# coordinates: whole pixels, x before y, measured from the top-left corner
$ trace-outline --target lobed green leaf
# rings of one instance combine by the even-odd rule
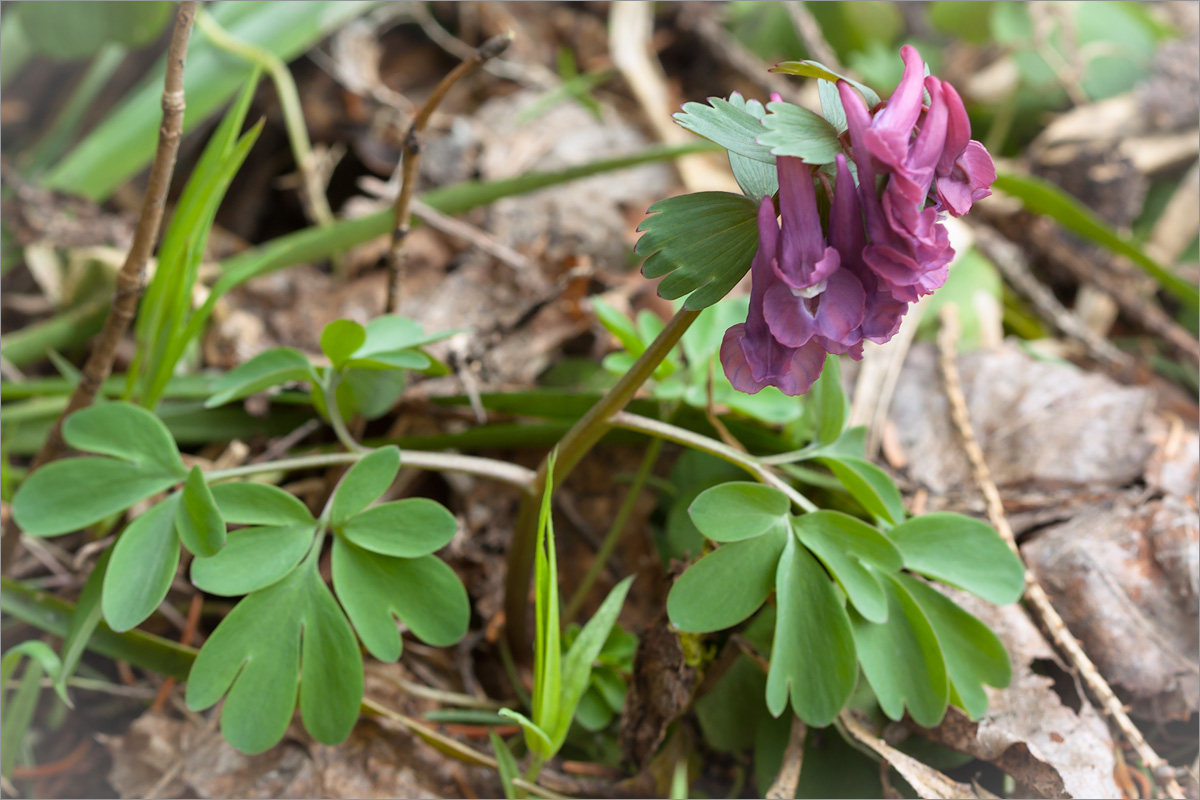
[[[204,403],[207,409],[286,383],[308,381],[314,383],[319,382],[319,377],[306,356],[298,350],[287,346],[264,351],[228,372],[213,383],[213,395]]]
[[[789,696],[795,713],[810,726],[826,726],[834,720],[852,694],[857,678],[855,642],[846,610],[833,585],[815,559],[789,534],[777,569],[776,582],[777,614],[766,692],[767,707],[773,716],[780,716],[787,707]]]
[[[832,124],[819,115],[807,109],[788,103],[777,101],[766,105],[770,112],[761,122],[765,129],[758,137],[759,143],[770,147],[770,152],[777,157],[782,156],[798,157],[810,164],[819,165],[833,163],[838,155],[843,152],[837,131]]]
[[[863,458],[844,455],[822,455],[815,460],[827,467],[852,496],[873,516],[879,521],[894,524],[900,523],[906,516],[901,495],[890,477],[879,467]]]
[[[948,704],[950,688],[945,664],[937,637],[921,608],[892,576],[880,575],[880,581],[888,597],[888,621],[884,624],[872,623],[852,612],[853,630],[859,662],[884,712],[890,719],[897,720],[903,718],[905,707],[918,724],[931,728],[940,723]]]
[[[197,587],[209,593],[224,596],[238,596],[248,594],[270,586],[286,577],[299,565],[311,546],[316,529],[312,520],[308,522],[245,528],[229,533],[225,546],[212,557],[196,557],[191,564],[191,580]]]
[[[176,492],[141,515],[128,525],[117,539],[103,582],[102,605],[104,618],[112,630],[120,632],[135,628],[151,615],[165,599],[175,575],[180,557],[180,548],[175,528],[175,519],[181,496]]]
[[[410,498],[378,505],[355,515],[336,528],[344,538],[361,548],[384,555],[402,558],[415,558],[433,553],[447,544],[458,530],[457,520],[445,507],[435,501],[424,498]]]
[[[758,236],[756,219],[758,202],[734,194],[721,192],[699,192],[658,201],[649,208],[650,216],[638,226],[643,235],[635,248],[637,253],[647,256],[642,272],[648,278],[663,278],[658,287],[659,296],[673,300],[689,294],[684,307],[694,310],[706,308],[723,298],[748,271],[757,246]]]
[[[199,557],[210,557],[217,554],[225,543],[226,535],[226,525],[199,466],[194,466],[184,484],[174,523],[180,539],[190,552]]]
[[[833,511],[818,511],[796,518],[793,522],[794,529],[802,544],[816,555],[842,587],[856,610],[870,621],[881,623],[887,620],[887,598],[874,573],[865,567],[863,562],[886,572],[898,571],[904,565],[901,554],[884,535],[872,527],[848,515]]]
[[[759,536],[786,524],[791,506],[790,499],[777,489],[753,482],[728,482],[709,488],[696,497],[687,511],[695,525],[706,537],[715,541],[730,542]]]
[[[785,61],[774,67],[769,71],[818,79],[835,84],[838,80],[843,80],[855,87],[864,97],[869,108],[873,108],[881,102],[879,95],[867,85],[833,71],[818,62],[810,60]]]
[[[365,550],[340,537],[335,539],[332,557],[332,572],[334,588],[359,637],[370,653],[381,661],[392,662],[401,656],[402,640],[394,619],[399,619],[420,639],[433,646],[448,646],[460,640],[467,630],[470,614],[470,605],[466,590],[452,569],[439,559],[428,555],[415,558],[394,558]]]
[[[1008,687],[1012,677],[1011,663],[1002,643],[987,626],[936,589],[911,576],[900,574],[896,578],[922,610],[932,627],[941,648],[952,690],[965,711],[974,719],[980,719],[987,709],[988,700],[984,684],[999,688]]]
[[[774,158],[769,149],[757,140],[762,131],[761,115],[756,115],[747,109],[747,105],[740,95],[735,95],[738,100],[715,97],[708,98],[708,105],[694,102],[684,103],[682,112],[674,113],[673,117],[679,125],[743,157],[773,165]]]
[[[316,524],[307,508],[298,498],[276,486],[247,481],[216,484],[211,487],[212,496],[223,518],[230,524],[265,526],[282,526],[292,524]]]
[[[318,573],[315,560],[310,560],[270,587],[247,595],[221,622],[197,655],[187,682],[186,702],[194,710],[204,710],[225,696],[220,726],[228,743],[248,754],[263,752],[282,740],[296,707],[298,683],[300,708],[305,727],[316,740],[330,745],[343,742],[356,721],[363,692],[362,659],[350,625]]]
[[[739,624],[760,608],[774,588],[778,564],[788,535],[783,527],[776,527],[766,535],[724,545],[700,559],[677,579],[668,594],[667,611],[671,623],[680,630],[696,633],[703,633],[726,629]]]
[[[399,472],[400,454],[396,446],[388,446],[371,452],[352,465],[343,477],[336,490],[332,501],[331,521],[334,528],[340,528],[351,518],[359,514],[386,492]]]
[[[1025,571],[1021,562],[990,525],[980,520],[951,512],[938,512],[917,517],[892,529],[888,535],[903,555],[905,568],[970,592],[999,606],[1019,600],[1025,589]]]
[[[334,368],[340,370],[351,357],[366,341],[366,332],[362,325],[347,319],[340,319],[327,324],[321,333],[320,342],[321,349],[329,358]]]
[[[111,402],[84,408],[68,417],[63,426],[64,440],[75,448],[108,456],[100,458],[71,458],[51,463],[33,473],[22,484],[13,498],[12,514],[25,533],[36,536],[56,536],[93,524],[183,480],[187,473],[171,435],[161,421],[148,410],[126,403]]]

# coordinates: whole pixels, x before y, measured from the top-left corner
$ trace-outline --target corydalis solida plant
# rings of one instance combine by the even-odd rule
[[[963,102],[952,86],[924,73],[924,63],[915,48],[906,45],[901,52],[906,67],[903,78],[890,100],[871,113],[861,95],[844,80],[836,85],[845,112],[857,185],[844,155],[838,154],[833,185],[822,174],[821,187],[831,196],[827,231],[822,230],[812,167],[796,156],[780,156],[775,160],[779,187],[779,223],[770,197],[763,197],[757,218],[759,245],[751,267],[751,300],[747,321],[728,329],[721,348],[721,363],[734,388],[753,394],[770,385],[792,396],[807,392],[819,375],[828,353],[861,358],[864,339],[883,344],[895,334],[910,303],[944,285],[954,252],[942,221],[945,213],[959,217],[987,195],[997,173],[983,144],[970,138],[970,125]]]

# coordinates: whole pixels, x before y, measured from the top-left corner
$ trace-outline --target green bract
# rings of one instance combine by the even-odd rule
[[[648,208],[651,215],[637,227],[643,234],[636,246],[636,252],[647,257],[642,269],[647,278],[663,277],[657,290],[663,298],[674,299],[688,295],[685,307],[695,310],[706,308],[723,298],[747,272],[757,247],[758,235],[756,220],[758,202],[735,194],[720,192],[700,192],[659,201]]]

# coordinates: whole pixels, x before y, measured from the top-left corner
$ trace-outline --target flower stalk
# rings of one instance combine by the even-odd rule
[[[553,478],[555,486],[560,486],[577,464],[612,427],[611,417],[625,408],[639,389],[653,374],[701,312],[684,308],[678,311],[627,372],[564,436],[558,446]],[[505,598],[506,634],[513,652],[523,652],[526,641],[526,613],[528,605],[528,589],[532,575],[539,509],[549,467],[548,456],[540,465],[535,477],[523,495],[508,555]]]

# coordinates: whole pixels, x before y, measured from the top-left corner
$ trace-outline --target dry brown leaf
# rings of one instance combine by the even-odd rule
[[[1071,631],[1076,635],[1110,684],[1136,701],[1135,710],[1160,719],[1186,719],[1200,708],[1200,676],[1195,560],[1200,521],[1195,510],[1175,498],[1169,497],[1137,507],[1127,498],[1089,506],[1071,520],[1044,530],[1021,549],[1027,563],[1046,589]]]
[[[1086,700],[1081,700],[1077,683],[1068,676],[1049,644],[1019,606],[996,607],[962,591],[938,586],[943,592],[990,627],[1003,642],[1014,665],[1013,683],[1003,690],[988,689],[989,707],[982,720],[974,721],[953,707],[940,725],[932,729],[920,729],[924,735],[941,744],[995,764],[1017,780],[1018,791],[1045,797],[1121,797],[1112,777],[1114,745],[1103,719]],[[1068,705],[1056,690],[1054,678],[1034,672],[1035,665],[1042,672],[1053,672],[1065,680],[1061,690],[1072,702]]]
[[[1150,390],[1120,386],[1103,375],[1087,373],[1070,364],[1038,361],[1008,343],[999,349],[965,354],[958,359],[971,419],[993,477],[999,487],[1029,487],[1043,490],[1066,486],[1123,486],[1141,475],[1150,447],[1144,431],[1154,400]],[[897,387],[890,414],[899,434],[899,443],[910,460],[909,473],[916,484],[937,493],[971,485],[969,465],[952,428],[932,346],[918,345],[913,348]]]
[[[845,728],[854,738],[874,751],[895,768],[917,793],[919,797],[934,800],[959,798],[979,800],[971,786],[954,781],[939,771],[892,747],[872,733],[852,712],[843,711],[839,718]]]

